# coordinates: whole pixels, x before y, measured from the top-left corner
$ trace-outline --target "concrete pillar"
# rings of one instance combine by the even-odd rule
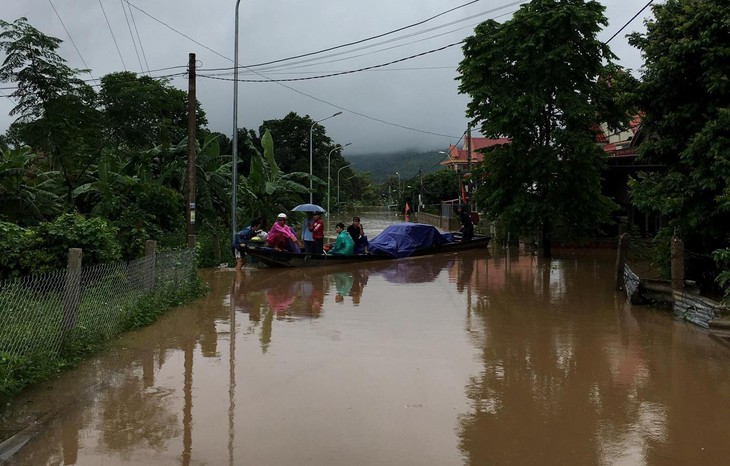
[[[152,240],[147,240],[145,243],[145,255],[148,259],[146,262],[145,278],[146,276],[145,285],[146,289],[150,291],[154,290],[155,286],[156,270],[156,241]]]
[[[683,292],[685,283],[684,274],[684,244],[682,240],[674,236],[671,241],[671,284],[673,292]]]
[[[619,238],[617,252],[617,258],[615,272],[615,276],[616,290],[623,290],[625,285],[624,280],[624,271],[626,263],[626,257],[628,252],[629,242],[629,238],[628,233],[622,233]]]
[[[75,328],[77,319],[77,314],[80,298],[81,269],[82,259],[82,249],[78,248],[70,248],[68,255],[68,261],[65,281],[63,303],[62,328],[65,331]]]

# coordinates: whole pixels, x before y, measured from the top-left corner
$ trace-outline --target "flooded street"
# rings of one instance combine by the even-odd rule
[[[123,337],[104,353],[56,379],[26,392],[2,413],[2,439],[29,425],[15,440],[20,448],[5,464],[152,465],[478,465],[509,464],[614,465],[727,464],[730,453],[730,350],[698,328],[672,319],[668,312],[627,305],[623,296],[613,291],[614,252],[560,253],[552,262],[492,249],[355,266],[286,270],[205,271],[202,275],[211,288],[209,295],[187,307],[169,312],[149,327]]]

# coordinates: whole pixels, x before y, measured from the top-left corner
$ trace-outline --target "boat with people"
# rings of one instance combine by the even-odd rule
[[[482,248],[486,248],[491,240],[490,236],[475,235],[471,240],[462,241],[459,232],[441,233],[437,228],[431,225],[416,223],[401,223],[387,226],[383,231],[370,241],[367,254],[340,255],[328,254],[309,254],[302,252],[294,252],[249,244],[245,251],[248,256],[255,262],[276,268],[307,267],[390,260]]]

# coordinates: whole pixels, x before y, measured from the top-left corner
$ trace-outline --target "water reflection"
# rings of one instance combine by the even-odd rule
[[[664,314],[630,306],[612,288],[613,258],[569,256],[547,261],[537,257],[473,252],[373,264],[305,270],[248,270],[238,275],[211,271],[204,276],[213,290],[204,300],[162,317],[155,325],[126,336],[113,350],[33,393],[28,393],[0,422],[52,413],[51,419],[8,464],[441,464],[724,464],[730,449],[725,438],[730,415],[729,355],[695,329],[673,321]]]

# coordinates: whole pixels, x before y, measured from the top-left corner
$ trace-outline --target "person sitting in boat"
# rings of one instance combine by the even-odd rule
[[[357,217],[353,217],[353,223],[347,227],[347,231],[353,239],[354,245],[354,254],[368,254],[368,242],[367,238],[364,233],[364,228],[360,222],[360,218],[356,216]]]
[[[346,231],[344,223],[341,222],[336,224],[336,229],[337,237],[335,242],[332,248],[330,249],[329,254],[338,255],[352,255],[354,251],[354,243],[350,234]]]
[[[321,217],[321,212],[315,212],[313,221],[308,227],[311,233],[313,240],[313,248],[311,254],[323,254],[324,238],[325,228],[325,224]]]
[[[251,222],[249,226],[236,233],[232,245],[233,250],[236,261],[236,271],[240,271],[245,262],[245,249],[248,242],[252,240],[252,238],[260,233],[261,229],[261,220],[258,218],[254,218]]]
[[[474,234],[474,229],[470,214],[467,210],[464,205],[459,205],[457,209],[459,216],[459,220],[462,226],[459,231],[463,232],[462,233],[462,242],[469,241],[473,238]]]
[[[267,246],[280,250],[284,250],[292,252],[300,252],[299,243],[296,233],[287,224],[287,216],[283,213],[279,213],[276,221],[268,233],[266,241]]]

